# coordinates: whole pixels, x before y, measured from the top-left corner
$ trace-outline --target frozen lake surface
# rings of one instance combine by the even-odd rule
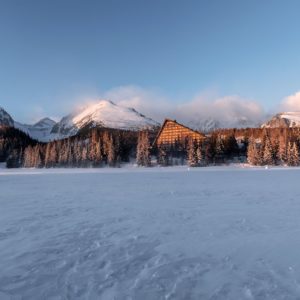
[[[186,299],[300,299],[300,169],[246,169],[229,167],[192,169],[180,168],[73,170],[0,170],[0,299]]]

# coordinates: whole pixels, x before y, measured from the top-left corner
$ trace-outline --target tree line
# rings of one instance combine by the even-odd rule
[[[187,164],[192,167],[199,167],[222,164],[232,162],[247,162],[252,165],[280,165],[299,166],[299,162],[300,128],[290,129],[286,128],[274,129],[262,129],[258,128],[242,129],[221,129],[210,133],[204,140],[198,141],[187,138],[176,142],[171,145],[164,145],[154,146],[153,142],[157,132],[151,131],[140,131],[140,132],[99,128],[94,128],[72,137],[47,143],[39,143],[17,129],[11,128],[0,128],[0,161],[6,161],[8,167],[42,168],[65,167],[120,167],[122,163],[128,162],[135,163],[139,166],[150,167],[153,163],[164,166],[179,165]]]
[[[186,164],[192,167],[197,167],[235,162],[250,163],[248,164],[257,166],[272,165],[277,165],[300,166],[300,160],[299,156],[300,148],[300,128],[252,128],[234,129],[222,129],[216,130],[207,135],[206,139],[200,142],[192,139],[187,139],[181,142],[177,141],[172,145],[162,145],[157,149],[158,153],[158,163],[165,166],[169,165]]]
[[[260,166],[265,165],[278,165],[299,166],[300,164],[299,154],[300,138],[298,130],[296,131],[284,131],[279,136],[272,134],[272,131],[264,130],[262,136],[258,138],[251,137],[249,140],[247,150],[247,160],[249,164],[254,165]]]
[[[6,162],[7,167],[18,167],[22,166],[22,162],[23,156],[22,154],[24,149],[25,149],[29,146],[33,146],[37,144],[37,141],[33,140],[30,136],[19,130],[15,128],[6,126],[0,126],[0,162]]]
[[[192,167],[199,167],[214,164],[221,164],[242,157],[244,150],[243,145],[240,147],[233,133],[223,135],[217,132],[216,131],[203,140],[199,141],[189,138],[179,141],[175,141],[175,143],[171,145],[159,145],[156,150],[157,152],[157,160],[159,164],[164,166],[175,165],[180,165],[187,164]]]
[[[106,165],[112,167],[119,167],[122,162],[129,162],[134,153],[136,141],[136,135],[134,132],[130,132],[115,130],[99,130],[95,128],[91,130],[89,136],[81,135],[51,142],[44,144],[39,143],[33,146],[29,146],[24,150],[23,157],[23,167],[27,168],[32,167],[38,168],[69,167],[101,167]]]

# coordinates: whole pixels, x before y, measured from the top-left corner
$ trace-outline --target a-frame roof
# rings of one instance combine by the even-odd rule
[[[154,146],[157,142],[157,141],[161,134],[164,128],[168,122],[176,123],[178,125],[195,133],[195,134],[199,134],[200,135],[204,138],[205,136],[206,135],[198,131],[192,129],[184,125],[179,123],[176,120],[168,119],[169,118],[165,119],[163,124],[160,129],[153,143]]]

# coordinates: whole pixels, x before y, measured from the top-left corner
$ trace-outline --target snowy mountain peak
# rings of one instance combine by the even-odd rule
[[[56,123],[56,122],[49,118],[43,118],[33,125],[33,127],[38,128],[47,128],[51,127],[52,128]]]
[[[261,126],[263,128],[276,128],[281,127],[285,128],[300,127],[300,112],[284,112],[275,115],[268,121]]]
[[[135,110],[131,108],[121,106],[109,100],[99,100],[98,102],[90,104],[80,110],[65,117],[53,127],[52,134],[56,134],[59,136],[67,136],[74,135],[82,128],[99,126],[102,127],[119,129],[130,130],[137,130],[147,128],[151,128],[159,125],[160,124],[151,119],[146,117]]]
[[[259,126],[260,123],[250,119],[242,116],[228,117],[224,116],[223,118],[215,118],[211,117],[195,118],[193,120],[184,122],[183,120],[183,123],[185,123],[192,129],[200,131],[204,133],[208,133],[217,129],[224,128],[238,128],[255,127]]]
[[[53,127],[56,123],[56,122],[49,118],[44,118],[39,121],[33,125],[23,124],[22,124],[18,122],[14,122],[14,127],[24,132],[30,136],[35,139],[43,142],[47,142],[50,140],[56,138],[51,136],[51,132]]]
[[[0,106],[0,126],[13,126],[14,124],[14,122],[11,116]]]

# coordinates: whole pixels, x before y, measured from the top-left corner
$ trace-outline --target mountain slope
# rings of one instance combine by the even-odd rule
[[[11,116],[6,111],[0,107],[0,125],[14,127],[24,132],[34,139],[44,142],[56,139],[60,139],[71,136],[76,135],[80,129],[87,128],[91,128],[96,126],[108,128],[130,130],[136,130],[147,129],[159,126],[160,124],[153,120],[139,113],[134,109],[116,105],[115,103],[105,100],[101,100],[96,103],[89,105],[82,109],[76,112],[63,117],[60,122],[57,123],[49,118],[45,118],[33,125],[23,124],[13,120]]]
[[[39,121],[33,125],[23,124],[22,124],[18,122],[14,122],[14,127],[26,133],[31,137],[35,139],[43,142],[47,142],[50,140],[55,138],[55,136],[52,136],[51,133],[53,126],[57,123],[49,118],[44,118]]]
[[[55,121],[49,118],[44,118],[42,119],[33,125],[34,128],[44,129],[47,128],[52,128],[56,123]]]
[[[0,108],[0,126],[11,126],[11,128],[14,124],[14,122],[11,116],[1,107]]]
[[[69,115],[65,117],[53,127],[51,134],[56,135],[61,138],[64,137],[74,135],[82,128],[99,126],[109,128],[129,130],[138,130],[158,126],[160,124],[151,119],[146,117],[135,110],[131,108],[120,106],[110,101],[105,100],[101,100],[96,103],[89,105],[77,112]]]
[[[264,128],[277,128],[281,127],[285,128],[300,127],[300,112],[283,112],[285,113],[280,113],[271,118],[270,120],[263,124],[262,125],[261,127]]]
[[[222,128],[240,128],[255,127],[259,126],[256,121],[248,119],[243,117],[239,117],[222,119],[218,119],[210,117],[206,118],[201,118],[190,121],[184,122],[189,127],[202,132],[204,133],[208,133],[214,130]]]

